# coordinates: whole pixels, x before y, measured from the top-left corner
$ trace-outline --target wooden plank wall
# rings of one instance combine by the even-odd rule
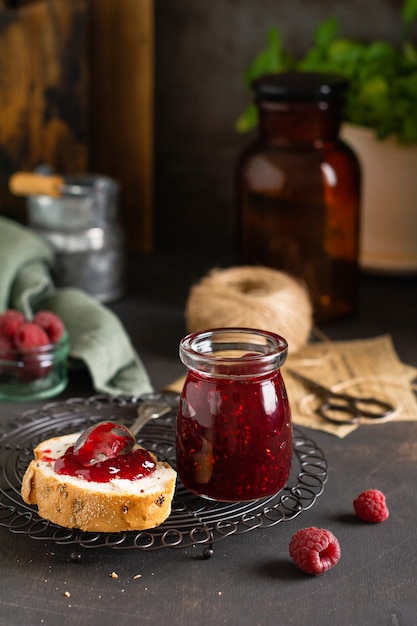
[[[8,192],[8,179],[13,172],[20,169],[29,171],[42,162],[50,164],[59,172],[84,171],[88,166],[87,123],[88,95],[87,32],[87,12],[88,4],[86,0],[51,0],[47,2],[38,2],[16,8],[0,5],[0,214],[25,222],[25,200],[13,198]]]
[[[153,69],[154,45],[153,0],[91,0],[91,112],[91,166],[93,170],[108,174],[120,181],[122,190],[121,201],[122,218],[131,248],[148,252],[153,247],[153,221],[152,216],[153,192],[153,101],[154,79]]]
[[[0,2],[0,213],[24,223],[26,218],[24,199],[12,197],[7,189],[8,179],[15,170],[31,170],[40,163],[47,163],[61,174],[88,171],[106,174],[118,180],[121,186],[120,217],[130,249],[149,251],[153,245],[152,193],[153,179],[153,0],[17,0],[13,2]]]

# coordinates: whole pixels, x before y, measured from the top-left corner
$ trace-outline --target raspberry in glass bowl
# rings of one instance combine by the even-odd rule
[[[12,308],[0,314],[0,400],[7,401],[27,401],[52,397],[64,390],[68,383],[67,366],[67,359],[69,352],[68,334],[60,318],[50,311],[42,311],[38,313],[30,320],[25,319],[22,313]]]

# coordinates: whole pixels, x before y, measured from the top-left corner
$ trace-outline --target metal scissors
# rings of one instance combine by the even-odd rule
[[[389,416],[395,411],[395,407],[390,403],[374,397],[364,397],[348,394],[335,392],[317,382],[289,369],[292,376],[297,379],[322,399],[321,404],[317,407],[316,412],[322,417],[332,423],[337,424],[354,424],[359,422],[361,418],[370,418],[374,420],[380,420]],[[348,419],[338,418],[337,415],[338,411],[351,416]]]

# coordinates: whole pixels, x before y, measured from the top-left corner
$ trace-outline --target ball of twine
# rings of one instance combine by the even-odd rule
[[[219,327],[247,327],[270,331],[282,336],[287,340],[290,352],[294,353],[307,343],[312,327],[312,306],[306,287],[300,282],[283,272],[264,267],[252,266],[240,266],[227,269],[214,269],[191,289],[186,303],[185,316],[188,333]]]

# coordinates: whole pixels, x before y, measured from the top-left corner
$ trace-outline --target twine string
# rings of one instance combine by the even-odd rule
[[[299,281],[285,273],[269,268],[257,266],[240,266],[227,269],[214,269],[199,282],[192,287],[186,305],[185,315],[188,332],[193,332],[218,327],[248,327],[271,331],[282,336],[288,341],[289,353],[295,353],[308,342],[312,327],[312,307],[306,286]]]

